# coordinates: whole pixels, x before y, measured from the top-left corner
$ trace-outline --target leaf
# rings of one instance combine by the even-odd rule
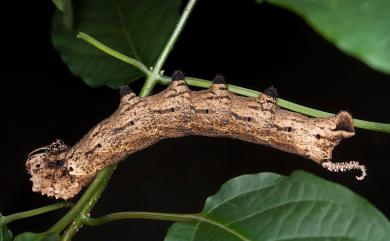
[[[63,16],[62,17],[62,23],[68,32],[73,30],[73,10],[72,1],[70,0],[52,0],[53,4],[54,3],[57,8],[57,9],[61,11]]]
[[[217,194],[208,198],[202,213],[202,221],[174,224],[168,231],[165,241],[203,241],[214,240],[235,241],[239,240],[252,241],[287,241],[307,241],[312,240],[321,241],[330,240],[347,241],[388,241],[390,236],[390,224],[386,217],[367,201],[346,188],[302,171],[297,171],[289,176],[282,176],[270,173],[264,173],[253,175],[246,175],[235,178],[225,183]]]
[[[390,31],[390,20],[389,16],[390,10],[390,1],[386,0],[376,0],[372,1],[362,0],[325,0],[321,1],[315,0],[266,0],[270,3],[290,10],[300,16],[319,33],[343,51],[364,62],[371,67],[377,70],[390,74]]]
[[[0,241],[11,241],[13,237],[13,235],[11,231],[7,228],[7,225],[3,225],[1,226],[0,227]]]
[[[11,231],[7,228],[7,224],[6,226],[5,224],[0,226],[0,241],[11,241],[13,237],[13,235]]]
[[[60,236],[59,234],[55,233],[38,233],[27,232],[19,234],[15,237],[14,241],[59,241],[61,237]]]
[[[5,217],[0,213],[0,241],[11,241],[13,237],[13,235],[11,231],[8,228],[5,221]]]
[[[74,74],[80,77],[88,84],[92,86],[107,85],[116,88],[129,83],[144,75],[131,66],[105,54],[76,37],[77,32],[81,30],[114,49],[139,60],[147,66],[153,65],[169,37],[179,17],[180,0],[79,0],[74,2],[75,32],[69,32],[62,26],[60,11],[56,11],[52,20],[52,40],[55,47],[60,53],[63,60]]]

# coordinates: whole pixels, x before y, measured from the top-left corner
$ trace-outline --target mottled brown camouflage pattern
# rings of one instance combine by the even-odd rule
[[[145,98],[138,97],[126,88],[121,90],[121,100],[118,110],[100,123],[81,139],[77,144],[70,148],[64,145],[56,148],[50,146],[38,149],[29,156],[26,166],[33,183],[33,191],[63,199],[68,199],[74,196],[94,178],[99,171],[108,166],[117,163],[127,156],[145,148],[165,138],[192,135],[223,137],[228,137],[269,146],[306,157],[318,163],[330,163],[334,147],[343,139],[355,135],[351,116],[346,112],[340,112],[337,116],[326,118],[312,118],[296,113],[281,109],[277,106],[275,97],[269,96],[264,94],[257,98],[241,97],[229,92],[226,85],[219,79],[208,90],[196,91],[191,91],[182,79],[172,81],[167,89],[155,95]]]

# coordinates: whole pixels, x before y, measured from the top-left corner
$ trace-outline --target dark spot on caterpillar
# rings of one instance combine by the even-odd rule
[[[207,113],[205,114],[209,113],[209,110],[207,109],[200,109],[190,108],[196,113]]]
[[[275,126],[278,131],[289,132],[293,131],[292,130],[292,128],[290,127],[285,127]]]
[[[217,136],[229,137],[269,146],[310,158],[316,162],[325,159],[331,159],[332,150],[342,139],[354,135],[352,119],[348,113],[342,112],[335,117],[312,119],[302,115],[286,111],[280,111],[275,102],[276,90],[272,88],[268,89],[264,94],[257,98],[237,96],[229,92],[222,76],[217,76],[212,86],[207,90],[193,92],[186,86],[183,73],[177,71],[172,78],[173,81],[166,90],[152,97],[141,98],[132,93],[122,98],[118,110],[110,117],[100,123],[72,148],[70,149],[60,142],[56,142],[52,145],[42,148],[43,154],[29,157],[26,164],[27,169],[31,176],[34,191],[38,191],[49,196],[66,199],[73,197],[84,187],[88,185],[97,172],[109,165],[120,162],[126,156],[143,149],[164,138],[192,135]],[[333,131],[337,128],[350,129],[352,133]],[[323,165],[330,170],[334,170],[333,166]],[[126,94],[128,87],[124,87],[122,93]],[[40,162],[40,168],[34,167]],[[321,139],[317,140],[319,134]],[[319,129],[322,125],[323,130]]]
[[[169,108],[171,109],[165,109],[159,110],[161,109],[153,110],[153,113],[161,114],[165,114],[169,113],[174,112],[174,108]]]
[[[56,163],[56,167],[62,167],[64,165],[64,161],[62,160],[56,160],[55,165]]]
[[[235,119],[243,121],[247,121],[247,118],[245,117],[243,117],[237,114],[238,113],[231,112],[231,114]]]
[[[181,71],[177,70],[173,73],[172,77],[172,81],[175,81],[184,80],[184,75]]]
[[[181,95],[185,93],[189,93],[189,91],[181,91],[183,92],[178,92],[167,96],[167,98],[173,98]]]
[[[115,133],[115,134],[120,132],[125,128],[122,127],[117,128],[113,129],[113,133]],[[88,153],[88,152],[87,151],[87,153]]]
[[[186,83],[184,82],[182,82],[176,85],[177,87],[180,86],[186,86]]]
[[[130,88],[127,86],[122,86],[120,89],[120,96],[122,97],[127,95],[131,93],[132,92]]]
[[[276,98],[278,97],[277,89],[272,86],[268,88],[264,91],[264,95],[265,94],[271,97]]]
[[[229,96],[211,96],[207,97],[204,99],[209,100],[224,99],[231,100],[231,97]]]
[[[221,75],[216,75],[214,79],[213,80],[213,84],[225,84],[225,81],[223,76]]]
[[[248,105],[248,108],[251,109],[255,110],[259,110],[260,109],[256,106],[250,105]]]
[[[320,134],[317,134],[315,137],[318,139],[322,138],[321,137]]]
[[[128,127],[129,126],[134,125],[134,121],[132,120],[128,122],[124,125],[120,127],[115,128],[112,130],[114,133],[118,133],[122,131]],[[95,146],[94,150],[96,148]]]

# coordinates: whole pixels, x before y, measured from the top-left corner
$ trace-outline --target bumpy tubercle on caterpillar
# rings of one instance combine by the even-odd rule
[[[68,199],[73,197],[89,184],[99,171],[108,166],[120,161],[129,155],[145,148],[165,138],[180,137],[190,135],[195,135],[219,137],[228,137],[273,147],[284,151],[301,155],[318,163],[330,171],[339,172],[358,168],[362,174],[356,178],[361,181],[366,175],[366,168],[357,162],[337,163],[331,162],[333,149],[344,138],[348,138],[354,135],[354,128],[352,118],[349,113],[342,111],[335,116],[326,118],[312,118],[279,108],[276,104],[276,90],[271,88],[267,90],[260,96],[256,98],[238,96],[229,92],[222,76],[217,76],[208,90],[190,91],[184,80],[184,74],[177,70],[173,75],[171,84],[163,91],[155,95],[144,98],[137,97],[127,86],[120,89],[121,99],[117,111],[90,130],[75,146],[69,147],[60,141],[56,141],[48,146],[37,149],[28,156],[26,167],[33,183],[32,191],[62,199]]]

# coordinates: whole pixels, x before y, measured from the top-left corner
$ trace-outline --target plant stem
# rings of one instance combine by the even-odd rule
[[[195,214],[180,214],[168,213],[146,212],[118,212],[116,213],[112,213],[101,217],[95,218],[91,218],[87,216],[84,216],[82,222],[86,225],[91,226],[95,226],[103,224],[109,222],[118,220],[129,219],[143,219],[158,220],[178,222],[195,221],[199,219],[199,215]]]
[[[197,1],[198,0],[189,0],[177,24],[168,41],[159,56],[154,68],[154,73],[155,73],[159,74],[163,66],[173,47],[181,33]]]
[[[146,75],[150,75],[151,73],[145,65],[139,61],[135,59],[125,55],[113,49],[98,41],[92,37],[85,33],[81,32],[76,36],[79,38],[87,42],[102,51],[118,59],[131,65],[136,68],[142,72]]]
[[[61,220],[50,229],[49,228],[48,232],[60,232],[69,225],[69,223],[73,221],[73,223],[67,228],[62,237],[61,241],[70,241],[73,237],[76,234],[83,224],[85,217],[89,216],[89,213],[97,202],[108,183],[117,165],[113,165],[106,168],[99,173],[87,190],[71,211],[66,214]],[[144,97],[150,94],[158,80],[152,76],[148,76],[143,87],[141,91],[140,96]]]
[[[332,113],[322,111],[312,108],[296,104],[292,102],[279,98],[278,97],[277,104],[283,108],[310,116],[315,117],[327,117],[335,115]],[[374,122],[357,119],[353,119],[355,127],[368,130],[381,132],[390,133],[390,123],[384,123]],[[263,93],[242,87],[234,85],[228,85],[228,88],[231,92],[245,96],[252,97],[257,97]],[[213,82],[201,79],[192,77],[186,77],[185,79],[187,84],[190,86],[200,87],[204,88],[208,88]],[[167,84],[167,78],[165,77],[160,79],[160,84]]]
[[[108,54],[133,66],[143,72],[146,76],[146,80],[140,94],[141,97],[145,97],[151,94],[154,87],[161,78],[159,72],[181,32],[190,14],[192,9],[196,2],[196,0],[190,0],[169,40],[158,59],[154,68],[154,72],[149,71],[145,65],[137,60],[112,49],[88,35],[80,32],[77,37],[82,39]],[[82,217],[89,216],[89,212],[93,208],[109,181],[117,165],[113,165],[104,169],[104,170],[100,172],[74,207],[60,220],[46,232],[52,232],[59,233],[64,229],[72,222],[72,223],[64,233],[61,240],[66,241],[71,240],[81,227],[82,225]]]
[[[106,168],[98,174],[94,180],[77,203],[66,215],[50,228],[47,232],[59,233],[67,227],[71,223],[72,223],[65,232],[62,240],[70,240],[77,231],[81,224],[79,217],[80,214],[85,214],[89,212],[93,207],[97,201],[107,185],[109,180],[113,173],[117,165],[113,165]]]
[[[0,224],[0,225],[7,224],[14,221],[34,216],[38,215],[57,210],[62,208],[74,206],[71,202],[60,202],[58,203],[57,203],[31,210],[20,212],[5,216],[1,219]]]
[[[158,82],[158,78],[154,78],[156,77],[153,75],[149,76],[148,75],[143,86],[140,93],[140,97],[145,97],[151,94],[154,87]]]
[[[230,233],[235,236],[240,240],[250,241],[239,233],[226,227],[226,225],[220,223],[200,214],[183,214],[167,213],[145,212],[118,212],[110,214],[97,218],[91,218],[87,216],[83,216],[83,224],[93,226],[100,225],[109,222],[118,220],[129,219],[143,219],[158,220],[178,222],[201,222],[206,223],[222,229]]]
[[[304,114],[309,116],[318,117],[326,117],[334,115],[334,114],[327,112],[322,111],[312,108],[296,104],[292,102],[279,98],[277,104],[282,107],[289,110]],[[355,127],[369,130],[374,131],[390,133],[390,123],[383,123],[367,121],[358,119],[354,119],[354,123]],[[133,65],[132,61],[127,61],[129,60],[125,58],[133,59],[122,54],[100,43],[96,40],[89,36],[85,34],[80,33],[79,35],[85,36],[84,35],[88,36],[88,38],[82,38],[95,46],[104,46],[104,51],[112,56],[132,65],[138,68],[138,65]],[[158,72],[151,72],[146,69],[144,73],[148,76],[150,80],[146,82],[146,86],[144,86],[142,93],[148,89],[153,88],[156,83],[156,78],[160,84],[166,85],[170,83],[170,78],[159,74]],[[256,91],[242,87],[233,85],[228,85],[231,92],[242,95],[252,97],[260,96],[261,92]],[[211,81],[193,77],[186,77],[186,81],[188,85],[198,87],[207,88],[211,85]],[[142,63],[142,66],[146,67]]]

